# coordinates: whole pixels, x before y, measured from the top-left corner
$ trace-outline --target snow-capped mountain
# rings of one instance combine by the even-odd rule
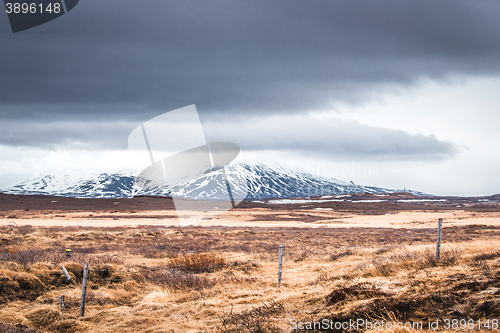
[[[135,195],[137,191],[134,187],[136,173],[132,171],[123,171],[111,173],[101,172],[86,172],[82,170],[69,169],[52,173],[42,173],[15,185],[2,192],[12,194],[37,195],[49,195],[82,198],[120,198],[131,197]]]
[[[135,177],[140,173],[136,171],[129,171],[94,173],[72,170],[62,172],[41,174],[18,184],[2,192],[13,194],[48,195],[84,198],[124,198],[142,195],[177,196],[198,199],[222,199],[227,198],[227,185],[221,173],[210,173],[198,179],[175,186],[144,190],[135,186]],[[322,195],[366,192],[371,193],[391,193],[395,190],[376,187],[357,185],[352,182],[346,182],[334,179],[328,179],[312,175],[308,173],[280,166],[270,166],[263,164],[234,163],[226,166],[226,173],[232,187],[232,195],[243,197],[247,192],[246,199],[260,199],[306,197]],[[412,190],[412,194],[423,194]]]

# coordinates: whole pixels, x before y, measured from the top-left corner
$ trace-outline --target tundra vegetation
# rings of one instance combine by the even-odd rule
[[[449,318],[485,319],[500,318],[500,228],[491,226],[444,227],[441,260],[435,260],[435,229],[329,228],[298,228],[162,227],[154,226],[101,228],[79,227],[0,227],[0,332],[290,332],[290,320],[306,322],[323,320],[341,321],[358,318],[391,321],[424,321]],[[83,263],[89,263],[86,312],[83,318],[79,316]],[[282,287],[277,289],[277,256],[279,243],[285,244]],[[65,266],[71,277],[69,281],[63,276],[61,265]],[[64,312],[60,310],[59,298],[65,295]],[[72,248],[71,258],[66,257],[66,248]]]

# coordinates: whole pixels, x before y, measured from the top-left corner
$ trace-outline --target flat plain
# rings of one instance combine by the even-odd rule
[[[244,202],[235,209],[207,219],[202,212],[190,211],[176,212],[170,198],[142,197],[131,199],[77,199],[53,197],[0,195],[0,332],[139,332],[290,332],[297,328],[314,328],[318,331],[377,331],[376,327],[324,329],[316,323],[338,323],[361,320],[372,323],[391,323],[391,329],[377,329],[386,332],[420,331],[437,319],[441,330],[475,329],[481,331],[496,331],[500,317],[500,197],[467,198],[415,197],[405,192],[388,195],[360,194],[348,196],[328,196],[290,200]],[[85,263],[89,263],[89,277],[84,318],[80,316],[82,270]],[[285,244],[282,286],[277,288],[278,244]],[[437,221],[444,218],[443,239],[440,259],[436,260]],[[67,269],[71,277],[69,281],[62,275],[61,264]],[[65,299],[62,313],[59,300],[63,294]],[[66,256],[66,249],[71,249],[71,257]]]

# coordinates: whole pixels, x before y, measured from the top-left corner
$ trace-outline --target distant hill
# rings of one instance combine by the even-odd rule
[[[81,198],[128,198],[140,195],[173,196],[186,197],[194,199],[223,199],[228,192],[223,177],[219,174],[208,174],[199,179],[181,184],[177,186],[145,191],[135,186],[135,176],[140,173],[136,171],[128,171],[93,173],[81,170],[68,170],[51,173],[44,173],[17,184],[2,192],[12,194],[37,195],[48,195]],[[274,199],[308,197],[334,194],[367,193],[392,193],[396,190],[370,186],[365,186],[339,180],[319,177],[302,171],[280,166],[270,166],[260,163],[255,164],[241,163],[226,165],[227,176],[236,187],[232,190],[238,193],[248,193],[246,199]],[[427,195],[420,192],[408,190],[406,192],[416,195]],[[207,191],[207,185],[211,190]]]

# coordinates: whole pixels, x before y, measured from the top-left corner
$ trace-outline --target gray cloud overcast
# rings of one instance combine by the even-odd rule
[[[314,120],[294,117],[290,118],[279,117],[274,119],[265,119],[235,123],[209,123],[204,129],[207,138],[215,138],[210,141],[234,139],[245,150],[257,151],[262,150],[274,150],[298,152],[302,155],[311,154],[336,160],[375,160],[379,159],[390,160],[442,160],[453,156],[458,152],[458,148],[452,143],[439,140],[433,135],[411,134],[405,131],[365,125],[353,120],[329,119]]]
[[[439,140],[434,135],[410,134],[404,131],[365,125],[353,120],[329,119],[317,120],[283,116],[272,118],[261,118],[251,117],[246,121],[207,123],[203,128],[208,141],[223,141],[236,142],[245,151],[287,151],[313,155],[338,160],[433,160],[441,160],[454,156],[458,150],[454,144]],[[23,125],[20,121],[9,121],[0,125],[0,141],[13,146],[37,146],[52,149],[64,149],[70,147],[85,149],[127,149],[127,136],[139,124],[132,122],[52,122],[47,124],[34,122]],[[179,131],[175,124],[167,125],[163,128],[165,132],[174,133]]]
[[[9,33],[6,14],[2,19],[0,39],[3,46],[0,55],[0,118],[25,121],[78,120],[146,120],[158,114],[158,109],[165,111],[196,103],[203,119],[209,119],[218,113],[226,116],[252,113],[297,113],[329,106],[335,102],[360,103],[371,97],[384,85],[410,86],[423,77],[441,79],[453,74],[497,74],[500,68],[500,22],[497,15],[500,10],[500,3],[496,1],[423,1],[413,2],[391,1],[314,1],[165,1],[85,0],[67,15],[43,26],[16,34]]]

